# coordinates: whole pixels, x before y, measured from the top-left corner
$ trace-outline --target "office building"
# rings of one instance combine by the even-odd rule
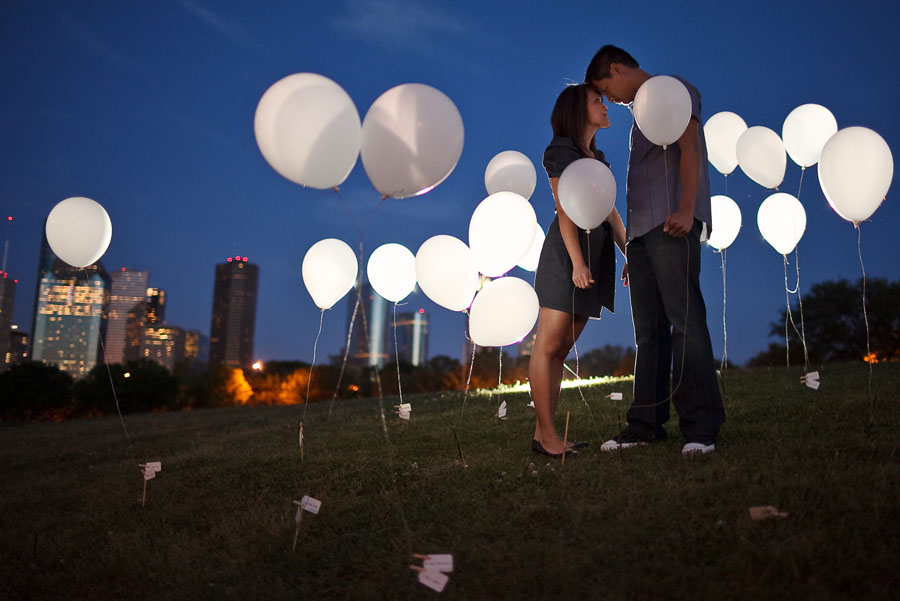
[[[7,368],[13,365],[24,362],[29,359],[29,337],[27,333],[19,330],[17,325],[12,325],[10,329],[10,337],[8,350],[4,356],[0,358]]]
[[[386,343],[388,339],[388,312],[391,308],[389,302],[374,291],[370,284],[365,282],[360,290],[356,285],[348,295],[347,329],[349,333],[349,345],[348,362],[356,368],[381,367],[389,357],[387,352],[391,347]],[[352,321],[352,333],[350,331]],[[356,314],[354,320],[354,309]]]
[[[209,361],[210,343],[209,338],[197,330],[189,330],[185,332],[184,341],[184,357],[187,362],[191,364],[207,364]]]
[[[0,373],[6,368],[7,362],[7,356],[10,350],[12,326],[12,318],[14,306],[14,299],[17,286],[17,281],[9,277],[6,272],[0,272]]]
[[[249,263],[247,257],[235,256],[216,266],[212,317],[210,331],[210,365],[215,366],[220,365],[243,368],[249,368],[253,362],[253,352],[259,269],[256,265]]]
[[[136,270],[122,267],[119,271],[111,272],[111,287],[109,307],[109,316],[107,324],[106,351],[106,359],[111,364],[116,363],[120,364],[126,362],[126,348],[134,346],[128,341],[129,318],[137,306],[145,302],[149,271]]]
[[[400,361],[406,362],[414,366],[422,366],[428,359],[428,319],[425,309],[421,308],[416,311],[398,314],[395,322],[397,347],[397,355]]]
[[[175,364],[185,358],[185,333],[180,327],[161,324],[145,326],[143,335],[142,350],[143,357],[161,365],[171,372],[175,370]]]
[[[126,320],[126,339],[123,357],[125,361],[134,361],[144,357],[143,348],[144,333],[146,327],[164,323],[166,300],[165,291],[154,287],[147,287],[144,292],[141,302],[134,305],[128,312]]]
[[[86,375],[97,363],[103,361],[102,340],[105,336],[111,279],[100,262],[84,268],[71,267],[55,256],[44,237],[39,265],[32,336],[31,359],[55,365],[76,378]]]

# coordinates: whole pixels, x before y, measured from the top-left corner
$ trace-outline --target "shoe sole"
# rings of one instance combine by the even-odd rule
[[[607,452],[619,450],[639,446],[645,446],[649,443],[643,442],[620,443],[613,441],[607,441],[601,445],[600,450]]]
[[[682,450],[682,455],[707,454],[715,450],[715,444],[701,446],[697,446],[689,448],[688,449],[688,445],[693,443],[688,443]]]

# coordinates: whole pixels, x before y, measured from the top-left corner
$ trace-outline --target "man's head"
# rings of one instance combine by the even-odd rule
[[[627,51],[612,45],[605,45],[595,54],[586,71],[585,78],[585,84],[592,86],[602,95],[612,102],[620,104],[630,104],[633,100],[638,88],[650,76],[642,70],[637,62]]]

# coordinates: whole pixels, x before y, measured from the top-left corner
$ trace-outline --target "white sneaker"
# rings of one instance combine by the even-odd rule
[[[646,445],[649,443],[645,442],[619,442],[614,438],[603,443],[600,448],[601,451],[611,451]]]
[[[683,455],[688,455],[697,453],[704,454],[711,452],[715,450],[715,443],[706,445],[702,443],[692,442],[684,445],[682,452]]]

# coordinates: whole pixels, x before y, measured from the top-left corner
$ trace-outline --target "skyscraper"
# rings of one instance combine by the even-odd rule
[[[111,272],[111,286],[106,343],[106,358],[109,363],[124,363],[126,359],[126,349],[128,345],[127,330],[129,315],[135,306],[145,302],[145,296],[149,275],[148,271],[130,269],[122,267],[120,271]]]
[[[77,268],[69,266],[55,256],[44,236],[40,258],[32,335],[32,359],[55,365],[77,378],[87,374],[103,357],[101,353],[101,338],[105,338],[110,286],[110,276],[99,262],[85,268]]]
[[[358,368],[378,367],[382,366],[388,356],[387,333],[389,302],[374,291],[368,282],[362,284],[361,292],[355,287],[348,295],[350,300],[348,304],[347,325],[348,332],[352,321],[353,327],[349,340],[349,346],[348,361]],[[358,297],[361,304],[356,311],[356,317],[354,322],[353,315]]]
[[[0,373],[6,368],[6,361],[10,348],[11,338],[12,318],[14,306],[14,298],[17,285],[17,281],[8,277],[8,273],[0,272]]]
[[[401,361],[405,361],[414,366],[423,365],[428,359],[428,318],[424,309],[421,308],[417,311],[398,314],[395,322],[397,345],[397,353]]]
[[[248,262],[247,257],[235,256],[216,266],[212,318],[210,330],[210,364],[244,368],[249,368],[253,362],[253,351],[259,267]]]
[[[161,324],[145,326],[142,347],[143,357],[161,365],[170,371],[174,371],[176,363],[184,358],[185,352],[185,333],[180,327]]]
[[[124,361],[133,361],[145,357],[143,344],[146,327],[164,323],[166,294],[161,288],[147,287],[140,303],[135,304],[128,312],[126,319],[126,325],[125,346],[123,356]]]

